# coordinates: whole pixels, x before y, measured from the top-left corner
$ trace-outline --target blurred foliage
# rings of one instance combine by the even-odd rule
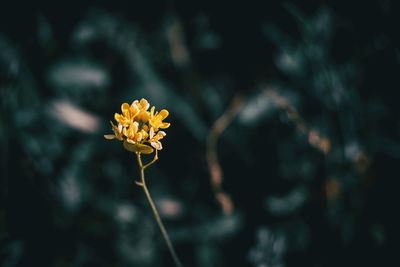
[[[110,133],[109,121],[120,108],[120,104],[144,97],[152,104],[170,111],[170,127],[157,163],[147,170],[148,184],[178,253],[185,266],[386,266],[396,258],[389,252],[394,248],[395,216],[397,164],[400,158],[400,138],[399,107],[395,93],[399,86],[400,43],[397,38],[398,2],[390,0],[377,0],[360,3],[335,1],[271,1],[262,5],[205,2],[198,4],[175,1],[162,4],[138,2],[91,4],[87,3],[42,5],[35,3],[24,5],[4,3],[0,13],[0,165],[0,266],[174,266],[142,191],[133,183],[139,174],[135,158],[117,142],[105,142],[103,134]]]

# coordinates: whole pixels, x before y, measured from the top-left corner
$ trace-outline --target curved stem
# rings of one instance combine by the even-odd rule
[[[144,170],[146,168],[155,162],[158,158],[158,151],[157,148],[155,151],[155,155],[153,160],[147,164],[142,167]]]
[[[149,166],[150,164],[143,166],[141,159],[140,153],[136,153],[139,165],[141,178],[141,182],[140,186],[144,187],[143,188],[148,201],[151,207],[156,220],[164,238],[168,248],[177,267],[183,267],[178,257],[170,240],[166,230],[162,222],[157,210],[148,190],[145,182],[144,171],[145,167]],[[156,160],[155,156],[155,160],[150,163],[152,163]]]

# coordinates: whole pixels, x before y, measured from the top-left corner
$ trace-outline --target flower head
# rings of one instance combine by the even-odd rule
[[[165,129],[169,127],[171,123],[166,123],[162,121],[169,115],[169,113],[168,111],[164,109],[159,112],[160,113],[156,112],[154,115],[154,105],[151,109],[150,116],[149,124],[156,130],[158,130],[158,128]]]
[[[162,145],[160,141],[166,134],[164,131],[159,131],[159,129],[169,128],[170,124],[162,121],[169,115],[168,111],[164,109],[159,112],[155,112],[155,107],[153,106],[149,112],[148,110],[150,106],[149,102],[143,98],[139,101],[135,99],[130,106],[128,103],[122,103],[121,108],[122,114],[115,113],[114,118],[117,123],[117,127],[111,122],[113,132],[115,133],[112,135],[103,135],[107,139],[113,139],[115,138],[123,142],[124,148],[132,152],[143,153],[148,154],[153,152],[153,148],[157,150],[162,150]]]

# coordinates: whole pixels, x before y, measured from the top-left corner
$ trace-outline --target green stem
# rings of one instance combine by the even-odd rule
[[[140,153],[136,153],[138,162],[139,164],[141,179],[141,184],[140,184],[143,188],[148,201],[151,207],[156,220],[164,238],[168,248],[177,267],[183,267],[178,257],[170,240],[166,230],[162,222],[157,210],[148,190],[145,182],[144,171],[145,167],[149,166],[150,164],[143,166],[141,159]]]

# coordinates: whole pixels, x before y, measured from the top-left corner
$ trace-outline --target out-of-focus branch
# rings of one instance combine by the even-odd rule
[[[217,145],[218,140],[223,131],[227,128],[233,119],[238,113],[243,105],[243,97],[237,94],[233,99],[230,105],[226,111],[216,120],[211,129],[208,135],[206,146],[206,157],[209,170],[210,174],[210,181],[214,194],[222,209],[225,214],[229,214],[233,211],[234,207],[233,203],[231,199],[224,191],[222,187],[223,173],[220,165],[218,160]]]
[[[266,88],[265,92],[278,106],[280,108],[285,112],[287,116],[294,124],[298,131],[307,136],[309,144],[314,147],[321,151],[322,153],[327,154],[330,150],[331,143],[328,138],[319,134],[317,130],[313,128],[308,126],[301,117],[297,111],[296,108],[291,105],[289,100],[280,94],[275,90],[271,88]]]
[[[319,150],[324,154],[328,154],[331,148],[331,141],[326,137],[319,134],[317,130],[307,125],[293,106],[288,99],[281,95],[275,90],[270,88],[266,88],[265,93],[283,110],[284,110],[288,118],[293,122],[297,129],[299,131],[307,137],[310,144],[311,145]],[[342,186],[340,180],[334,176],[330,176],[326,178],[324,185],[324,191],[327,201],[335,200],[342,190]],[[370,158],[365,151],[359,151],[353,158],[352,162],[355,169],[358,173],[366,177],[367,175],[370,163]]]

